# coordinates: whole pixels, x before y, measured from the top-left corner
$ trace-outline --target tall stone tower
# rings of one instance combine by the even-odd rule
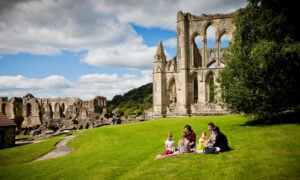
[[[166,75],[165,71],[166,57],[165,55],[163,46],[161,42],[158,43],[158,44],[156,53],[154,57],[153,77],[153,102],[154,104],[153,109],[156,114],[156,116],[165,116],[166,112]]]
[[[178,116],[203,115],[224,114],[229,112],[221,104],[217,80],[220,70],[226,65],[223,54],[226,49],[222,44],[222,39],[225,35],[229,43],[234,30],[234,26],[232,20],[236,12],[225,14],[220,14],[195,16],[188,13],[182,13],[181,11],[177,13],[177,51],[176,56],[167,62],[162,43],[158,43],[157,51],[154,57],[153,76],[153,117]],[[208,29],[213,28],[214,43],[213,47],[208,46],[208,40],[212,39],[209,34]]]

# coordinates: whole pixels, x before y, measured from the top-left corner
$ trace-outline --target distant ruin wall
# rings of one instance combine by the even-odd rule
[[[22,98],[18,97],[14,97],[10,99],[6,97],[0,97],[0,112],[4,113],[8,118],[14,121],[17,125],[17,134],[32,135],[38,135],[40,134],[61,131],[65,130],[90,128],[100,126],[108,123],[107,110],[107,102],[105,97],[101,96],[97,96],[93,99],[89,101],[83,101],[78,98],[35,98],[32,94],[28,94]]]

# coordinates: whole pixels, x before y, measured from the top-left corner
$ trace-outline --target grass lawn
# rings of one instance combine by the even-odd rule
[[[136,123],[108,126],[75,132],[79,135],[67,145],[73,147],[74,151],[62,157],[47,160],[31,162],[35,159],[51,150],[62,137],[57,137],[38,143],[0,150],[0,179],[87,179],[183,179],[288,179],[300,179],[300,128],[299,124],[287,124],[268,126],[245,126],[246,119],[240,116],[231,115],[227,116],[213,116],[182,118],[167,118]],[[228,138],[229,144],[234,150],[216,155],[199,155],[194,154],[173,156],[158,160],[154,160],[155,156],[164,151],[164,142],[168,131],[173,132],[173,138],[177,143],[185,125],[190,124],[199,138],[202,131],[207,131],[207,122],[214,122]]]

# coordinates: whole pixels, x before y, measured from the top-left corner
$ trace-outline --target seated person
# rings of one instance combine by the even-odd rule
[[[190,142],[187,138],[187,133],[185,132],[182,133],[182,138],[179,140],[178,145],[178,152],[176,153],[180,154],[189,153],[190,151]]]
[[[196,143],[196,134],[192,129],[190,125],[186,125],[184,128],[184,132],[186,132],[186,137],[188,141],[189,139],[189,145],[190,151],[193,151],[195,147]]]
[[[195,152],[198,153],[203,153],[203,150],[206,145],[208,141],[207,137],[206,132],[202,132],[202,134],[196,147]]]
[[[221,152],[229,151],[230,149],[228,145],[228,141],[226,135],[225,135],[221,132],[220,131],[219,127],[217,126],[213,128],[213,133],[215,134],[216,138],[214,143],[213,144],[214,149],[215,147],[215,151],[216,153]]]
[[[156,156],[156,159],[161,158],[164,156],[169,155],[173,153],[175,149],[175,144],[173,139],[172,141],[172,133],[170,132],[168,132],[166,141],[165,142],[165,149],[164,153],[160,154]]]

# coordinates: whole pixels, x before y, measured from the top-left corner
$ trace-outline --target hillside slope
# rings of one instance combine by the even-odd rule
[[[108,102],[108,110],[115,113],[119,115],[141,115],[144,110],[152,107],[152,83],[147,84],[131,90],[126,93],[123,95],[118,95],[114,96],[112,100]]]

